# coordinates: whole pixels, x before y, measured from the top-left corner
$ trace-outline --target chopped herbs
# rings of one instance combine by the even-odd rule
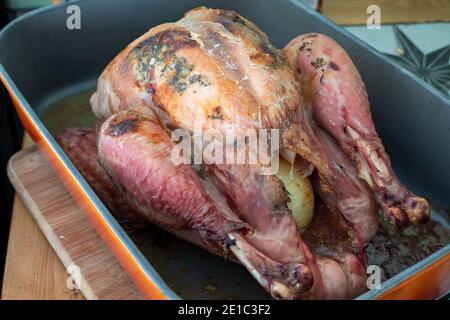
[[[326,61],[322,58],[317,58],[316,61],[312,61],[311,64],[315,69],[323,68],[326,64]]]
[[[130,58],[135,60],[134,66],[134,70],[140,83],[147,87],[152,82],[155,69],[160,68],[163,77],[169,77],[169,83],[180,96],[191,84],[198,83],[203,86],[208,86],[210,83],[206,75],[200,74],[191,74],[194,70],[194,65],[188,62],[185,57],[180,57],[176,55],[177,51],[182,48],[198,46],[198,43],[191,37],[190,32],[183,30],[167,30],[156,34],[146,39],[130,51]]]

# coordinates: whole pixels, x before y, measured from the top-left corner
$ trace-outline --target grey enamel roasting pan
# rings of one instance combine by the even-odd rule
[[[154,1],[84,0],[45,8],[31,12],[15,20],[0,33],[0,75],[12,98],[23,124],[74,197],[82,207],[106,243],[146,297],[159,299],[196,298],[267,298],[262,290],[241,267],[212,256],[183,242],[173,239],[155,228],[142,235],[130,237],[115,220],[58,146],[42,117],[52,103],[64,97],[93,87],[98,76],[111,59],[131,41],[155,25],[177,20],[188,10],[201,5],[235,10],[257,24],[277,47],[283,47],[289,40],[302,33],[317,32],[329,35],[346,49],[362,75],[367,88],[375,124],[400,178],[412,191],[428,198],[432,204],[432,213],[447,230],[449,218],[446,208],[450,208],[450,102],[441,93],[394,64],[377,52],[325,18],[294,0],[218,0],[206,1],[190,0]],[[450,289],[450,244],[383,283],[381,289],[371,290],[362,295],[360,299],[387,298],[435,298]],[[81,30],[69,30],[66,26],[66,7],[72,3],[81,8]],[[212,280],[220,289],[213,293],[202,290],[202,284]],[[190,265],[194,272],[183,274],[177,269],[178,265]],[[169,237],[163,248],[157,240],[161,238]]]

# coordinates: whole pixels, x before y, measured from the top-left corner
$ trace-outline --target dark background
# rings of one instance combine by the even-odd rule
[[[23,129],[5,87],[0,81],[0,289],[2,284],[5,261],[11,216],[12,206],[14,194],[14,190],[11,185],[7,176],[6,169],[9,158],[21,147],[23,134]],[[6,10],[4,2],[0,0],[0,30],[9,22],[12,14]]]

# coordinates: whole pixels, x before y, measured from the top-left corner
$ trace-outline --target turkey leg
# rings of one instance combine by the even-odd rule
[[[282,50],[292,65],[298,72],[302,85],[303,95],[307,104],[311,104],[313,112],[314,119],[319,126],[333,136],[350,159],[355,162],[360,177],[365,180],[372,189],[376,199],[383,210],[386,218],[402,229],[409,223],[424,223],[428,221],[430,213],[428,202],[423,198],[416,196],[403,185],[396,176],[391,166],[390,160],[375,129],[364,84],[356,68],[347,54],[337,43],[325,35],[315,34],[305,34],[294,39]]]

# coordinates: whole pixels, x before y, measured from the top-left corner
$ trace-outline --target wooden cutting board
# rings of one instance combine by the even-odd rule
[[[7,170],[11,182],[22,200],[69,273],[77,277],[81,292],[88,299],[144,299],[131,280],[105,245],[79,207],[72,198],[35,146],[32,146],[17,153],[10,159]],[[69,289],[74,285],[68,274],[67,284]]]

